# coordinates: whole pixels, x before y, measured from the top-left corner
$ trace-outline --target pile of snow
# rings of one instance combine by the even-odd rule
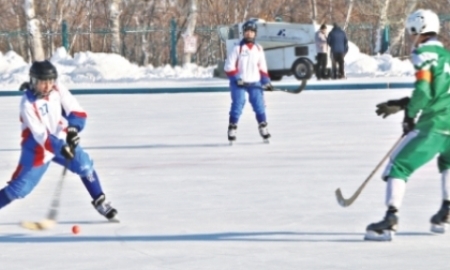
[[[73,57],[69,55],[63,47],[57,49],[50,60],[55,64],[58,70],[61,82],[70,84],[85,83],[115,83],[119,82],[126,83],[133,82],[150,83],[156,80],[171,80],[192,79],[205,80],[213,77],[213,71],[216,66],[203,67],[193,64],[173,67],[169,65],[154,67],[150,65],[142,67],[130,62],[120,55],[108,53],[78,52]],[[369,56],[360,52],[359,48],[350,42],[349,51],[345,58],[346,64],[346,72],[349,77],[396,77],[409,76],[414,73],[413,67],[409,60],[400,60],[388,55]],[[19,84],[24,81],[28,81],[28,73],[30,64],[24,61],[24,59],[13,51],[10,51],[5,54],[0,53],[0,85],[4,85]]]
[[[414,68],[412,64],[409,60],[402,60],[395,58],[388,54],[372,56],[361,53],[358,47],[349,41],[349,51],[345,58],[345,68],[347,76],[352,77],[378,77],[382,76],[391,77],[411,76],[414,72]]]

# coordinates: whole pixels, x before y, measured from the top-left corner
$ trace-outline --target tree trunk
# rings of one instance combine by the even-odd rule
[[[313,24],[314,22],[314,25],[317,21],[317,9],[316,0],[311,0],[311,14],[312,12],[311,16],[311,20]]]
[[[29,45],[31,56],[32,61],[41,61],[45,60],[45,56],[42,44],[40,28],[39,20],[35,16],[34,0],[25,0],[23,8],[26,16],[27,24],[27,28],[29,39]]]
[[[374,48],[374,53],[378,53],[381,51],[381,47],[382,37],[383,31],[386,26],[388,21],[387,14],[389,3],[390,0],[385,0],[382,4],[380,0],[380,13],[379,11],[380,16],[378,18],[378,26],[376,30],[376,36],[375,43],[373,47]]]
[[[350,0],[349,2],[349,6],[347,12],[346,18],[343,29],[345,31],[347,27],[350,20],[351,15],[353,7],[354,1],[355,0]]]
[[[120,0],[111,0],[109,7],[109,14],[110,26],[112,35],[111,48],[111,52],[113,53],[120,54],[121,50],[120,51],[121,46],[120,37],[120,12],[119,8]]]
[[[252,0],[247,0],[246,3],[246,7],[245,5],[244,11],[242,16],[242,20],[240,21],[244,21],[248,19],[247,18],[249,11],[250,5]]]
[[[333,23],[333,17],[334,19],[332,12],[333,14],[333,9],[332,0],[329,0],[329,13],[330,23]]]
[[[93,43],[92,27],[93,21],[93,15],[92,17],[93,9],[93,0],[90,0],[89,3],[89,9],[88,14],[89,26],[88,43],[88,50],[91,51],[92,51],[93,47],[92,45]]]
[[[195,29],[197,17],[197,0],[189,0],[189,12],[186,31],[185,30],[184,36],[185,38],[189,37],[193,37]],[[191,53],[185,51],[184,55],[184,59],[183,63],[186,64],[191,63]]]
[[[391,41],[391,45],[388,51],[390,53],[394,56],[398,56],[398,55],[403,44],[402,43],[405,32],[405,27],[404,29],[405,22],[407,18],[410,14],[415,9],[417,4],[417,0],[408,0],[406,4],[405,13],[404,11],[405,16],[401,16],[403,17],[397,22],[397,33]]]

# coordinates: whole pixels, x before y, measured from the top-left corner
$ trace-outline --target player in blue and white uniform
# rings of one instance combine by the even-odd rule
[[[80,139],[79,134],[85,126],[87,114],[67,88],[56,82],[57,76],[57,71],[54,65],[48,61],[38,61],[33,63],[30,69],[30,82],[22,85],[21,89],[25,91],[20,102],[20,119],[22,127],[21,155],[18,166],[7,186],[0,190],[0,208],[4,207],[13,201],[27,196],[37,185],[46,171],[51,161],[63,166],[67,166],[68,170],[80,176],[82,182],[92,198],[92,204],[99,213],[109,219],[113,219],[118,211],[106,202],[99,178],[93,166],[93,162],[87,153],[83,150],[79,144]]]
[[[232,102],[229,114],[228,139],[231,143],[236,140],[237,125],[246,101],[246,92],[248,93],[250,102],[255,113],[258,124],[259,132],[266,142],[271,136],[268,132],[263,90],[270,91],[274,91],[268,74],[265,56],[262,46],[254,42],[257,32],[257,26],[256,21],[251,20],[244,23],[242,27],[244,38],[239,44],[235,46],[230,54],[227,58],[224,69],[230,81],[231,96]]]

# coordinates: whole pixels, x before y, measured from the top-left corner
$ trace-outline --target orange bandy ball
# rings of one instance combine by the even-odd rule
[[[78,234],[80,231],[80,227],[76,225],[75,224],[72,228],[73,235],[74,234]]]

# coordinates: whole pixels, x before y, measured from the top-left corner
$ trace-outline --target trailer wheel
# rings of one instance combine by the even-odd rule
[[[308,60],[304,58],[299,58],[293,63],[292,70],[293,75],[299,80],[310,79],[312,76],[314,69],[314,67],[312,63]]]

